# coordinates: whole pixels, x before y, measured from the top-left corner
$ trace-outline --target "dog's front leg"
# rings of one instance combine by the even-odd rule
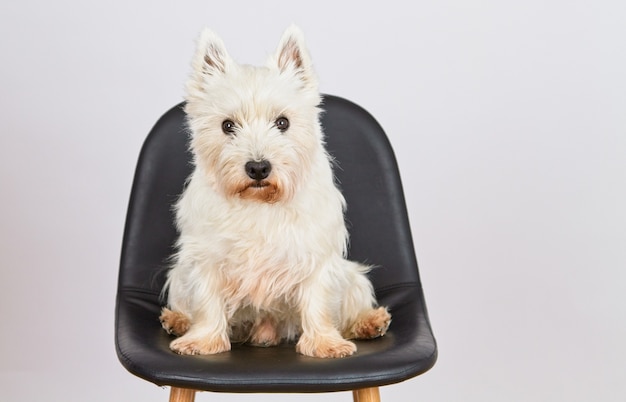
[[[231,346],[228,334],[228,320],[226,316],[224,303],[216,285],[212,290],[210,285],[206,288],[207,292],[200,297],[196,297],[194,301],[191,314],[190,327],[184,335],[174,340],[170,343],[170,347],[174,352],[185,355],[204,355],[220,353],[230,350]]]
[[[203,355],[214,354],[229,351],[231,347],[227,332],[216,331],[214,323],[194,323],[186,334],[176,339],[170,343],[170,347],[174,352],[185,355]]]
[[[333,295],[328,286],[329,282],[322,279],[311,281],[303,293],[301,307],[302,334],[296,346],[297,352],[308,356],[324,358],[337,358],[349,356],[356,352],[356,344],[343,338],[336,327],[336,321],[334,317],[339,306],[338,302],[338,295]]]

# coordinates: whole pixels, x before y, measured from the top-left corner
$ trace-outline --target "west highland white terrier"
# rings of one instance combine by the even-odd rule
[[[209,30],[203,30],[192,63],[192,72],[186,86],[186,110],[191,136],[194,170],[176,207],[177,226],[180,233],[173,265],[167,280],[168,306],[162,310],[161,319],[164,330],[179,337],[171,341],[170,348],[177,353],[187,355],[220,353],[231,349],[231,341],[270,347],[284,341],[297,341],[296,351],[304,355],[325,358],[346,357],[356,352],[356,345],[348,339],[370,339],[386,334],[391,318],[385,307],[378,307],[371,284],[366,275],[370,267],[346,260],[348,235],[343,216],[345,201],[335,184],[319,118],[321,99],[311,61],[300,30],[294,25],[285,31],[277,50],[264,67],[236,64],[228,54],[221,39]]]

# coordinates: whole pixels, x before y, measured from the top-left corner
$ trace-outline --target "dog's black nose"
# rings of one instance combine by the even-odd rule
[[[252,179],[259,181],[267,178],[271,171],[271,166],[270,162],[266,160],[260,161],[250,161],[246,163],[245,168],[247,175]]]

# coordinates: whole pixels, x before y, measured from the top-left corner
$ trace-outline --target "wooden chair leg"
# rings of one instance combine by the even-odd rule
[[[171,387],[170,396],[169,402],[194,402],[196,390],[184,388]]]
[[[353,402],[380,402],[380,395],[378,387],[371,387],[373,388],[368,388],[353,390]]]

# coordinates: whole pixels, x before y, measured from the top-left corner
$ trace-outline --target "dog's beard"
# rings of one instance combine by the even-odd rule
[[[274,203],[280,200],[284,194],[282,188],[277,181],[269,180],[256,181],[252,180],[250,181],[246,181],[235,186],[233,188],[232,194],[242,199],[251,200],[269,203]]]

